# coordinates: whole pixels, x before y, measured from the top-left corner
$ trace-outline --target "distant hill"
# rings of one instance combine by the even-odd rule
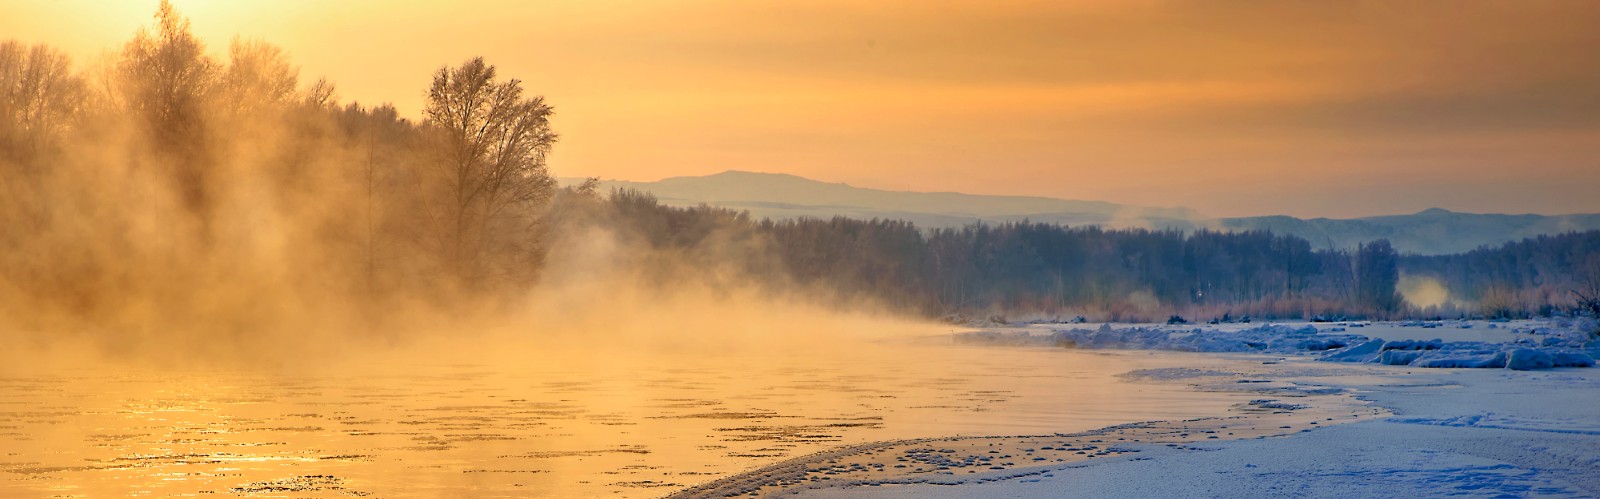
[[[634,189],[652,193],[666,205],[691,206],[703,203],[748,211],[755,217],[781,219],[805,216],[827,218],[839,215],[856,218],[886,218],[910,220],[922,227],[957,227],[979,222],[994,223],[1027,219],[1038,222],[1073,225],[1130,226],[1189,229],[1202,215],[1185,208],[1159,208],[1122,205],[1098,201],[1081,201],[1039,197],[980,195],[947,192],[910,192],[860,188],[841,183],[826,183],[792,175],[730,171],[707,176],[667,178],[656,182],[602,181],[602,191],[618,188]],[[563,184],[578,182],[582,179],[562,179]]]
[[[1269,216],[1220,219],[1221,226],[1230,230],[1269,230],[1275,233],[1294,235],[1311,241],[1314,246],[1348,248],[1362,242],[1378,239],[1389,239],[1399,251],[1422,254],[1445,254],[1465,252],[1484,245],[1493,246],[1533,236],[1600,229],[1600,214],[1557,215],[1553,216],[1528,214],[1518,215],[1461,213],[1435,208],[1412,214],[1346,219],[1313,218],[1303,219],[1285,216]]]
[[[706,204],[748,211],[753,217],[780,219],[841,216],[863,219],[880,218],[908,220],[922,227],[958,227],[975,223],[997,223],[1027,220],[1035,222],[1076,226],[1095,225],[1112,228],[1264,230],[1303,237],[1318,247],[1352,248],[1363,242],[1387,237],[1401,252],[1428,254],[1455,253],[1543,234],[1600,229],[1600,214],[1559,216],[1475,214],[1432,209],[1415,214],[1348,219],[1302,219],[1285,216],[1270,216],[1214,219],[1187,208],[1130,206],[1100,201],[1069,200],[1043,197],[980,195],[946,192],[907,192],[853,187],[846,184],[821,182],[792,175],[730,171],[706,176],[673,177],[654,182],[601,181],[601,191],[622,188],[650,192],[666,205],[683,206]],[[572,184],[583,179],[561,179],[563,184]]]

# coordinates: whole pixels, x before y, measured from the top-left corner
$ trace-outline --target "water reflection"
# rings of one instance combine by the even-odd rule
[[[1173,384],[1142,384],[1114,376],[1132,369],[1184,366],[1225,366],[1228,361],[1178,354],[958,347],[927,341],[844,349],[825,355],[722,356],[711,358],[685,353],[607,360],[587,369],[549,357],[356,368],[335,373],[265,374],[258,372],[134,372],[88,369],[0,379],[0,496],[94,497],[140,495],[346,496],[653,496],[757,466],[842,445],[927,436],[1041,434],[1084,430],[1121,422],[1221,414],[1246,395],[1198,393]]]

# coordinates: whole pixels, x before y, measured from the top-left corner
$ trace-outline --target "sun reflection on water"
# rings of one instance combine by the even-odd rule
[[[824,357],[728,359],[661,358],[589,371],[539,363],[426,364],[356,376],[344,374],[263,375],[257,372],[115,373],[91,370],[0,379],[0,449],[0,495],[77,497],[219,494],[251,496],[433,496],[469,492],[473,495],[653,496],[756,466],[841,445],[880,440],[947,435],[1038,434],[1081,430],[1128,421],[1219,413],[1237,401],[1223,395],[1194,393],[1179,386],[1143,385],[1133,389],[1114,375],[1131,369],[1195,364],[1199,359],[1185,356],[957,347],[920,343],[893,346],[894,355],[857,350]]]

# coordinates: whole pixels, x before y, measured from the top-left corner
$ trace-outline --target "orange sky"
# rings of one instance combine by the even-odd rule
[[[556,127],[563,136],[550,165],[557,175],[647,180],[736,169],[787,173],[875,188],[1037,195],[1161,206],[1187,206],[1215,216],[1274,214],[1341,217],[1412,212],[1431,207],[1483,212],[1600,213],[1600,2],[1171,2],[730,0],[662,1],[173,0],[219,57],[234,34],[282,45],[301,66],[305,81],[323,75],[337,84],[340,99],[391,103],[414,117],[431,70],[479,54],[557,106]],[[5,0],[0,6],[0,37],[65,48],[84,66],[149,22],[157,0]]]

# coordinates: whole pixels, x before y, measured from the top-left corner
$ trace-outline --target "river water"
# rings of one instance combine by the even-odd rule
[[[1194,391],[1181,384],[1136,382],[1116,375],[1135,369],[1178,367],[1226,368],[1233,360],[1179,353],[1071,351],[1063,349],[953,346],[946,335],[936,334],[817,348],[722,354],[679,350],[616,357],[600,349],[561,349],[518,354],[377,356],[331,369],[187,369],[103,366],[9,371],[0,381],[0,497],[129,497],[133,496],[376,497],[617,497],[656,496],[739,471],[842,445],[905,438],[962,435],[1022,435],[1080,431],[1124,422],[1219,415],[1249,395]]]

